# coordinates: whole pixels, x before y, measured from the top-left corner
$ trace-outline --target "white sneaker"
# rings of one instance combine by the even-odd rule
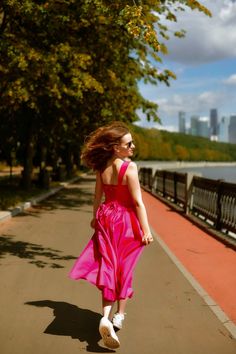
[[[112,322],[115,327],[119,329],[122,329],[123,325],[124,317],[125,319],[125,314],[115,313],[113,317]]]
[[[100,321],[99,327],[99,331],[104,343],[104,345],[111,349],[115,349],[119,347],[120,345],[120,343],[118,338],[115,332],[112,324],[106,317],[102,317],[102,318]]]

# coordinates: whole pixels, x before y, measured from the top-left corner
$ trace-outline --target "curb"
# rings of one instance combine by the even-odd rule
[[[60,186],[49,190],[49,191],[31,199],[19,205],[18,205],[12,209],[5,211],[0,211],[0,223],[6,221],[15,216],[21,213],[31,207],[36,205],[43,200],[44,200],[57,193],[68,185],[75,182],[81,178],[82,177],[75,177],[70,180],[65,182],[60,183]]]

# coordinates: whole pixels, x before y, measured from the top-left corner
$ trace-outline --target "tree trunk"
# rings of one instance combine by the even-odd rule
[[[80,156],[81,152],[81,149],[77,148],[79,149],[75,152],[74,151],[73,157],[74,155],[74,164],[75,164],[77,169],[80,169],[81,167],[81,160]]]
[[[40,172],[42,172],[46,169],[47,153],[47,147],[43,145],[41,145],[40,148]]]
[[[47,159],[47,147],[43,145],[40,148],[40,168],[39,179],[39,183],[40,187],[47,188],[47,190],[50,186],[50,174],[48,170],[46,169],[47,163],[46,165]]]
[[[67,178],[71,178],[73,174],[73,155],[70,145],[68,144],[66,148],[66,162],[65,160],[66,166]]]
[[[23,179],[22,184],[23,182],[23,188],[27,190],[28,190],[31,188],[32,184],[32,180],[33,164],[34,149],[33,136],[30,136],[27,142],[26,143],[25,153],[24,162],[24,167],[22,175]]]

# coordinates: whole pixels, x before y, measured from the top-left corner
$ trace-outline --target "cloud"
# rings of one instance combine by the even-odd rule
[[[206,91],[199,94],[175,94],[167,98],[161,98],[157,100],[159,107],[160,116],[177,117],[179,111],[184,111],[189,114],[205,114],[205,112],[209,112],[210,108],[219,107],[225,100],[225,94],[221,92]]]
[[[173,125],[163,125],[165,126],[154,124],[154,126],[156,129],[163,130],[171,132],[178,132],[178,127]]]
[[[167,43],[169,51],[168,59],[187,64],[196,64],[220,60],[226,58],[236,57],[236,2],[228,0],[223,1],[221,0],[204,0],[200,1],[211,10],[213,16],[210,18],[203,14],[190,11],[186,11],[177,15],[178,19],[178,23],[176,24],[168,23],[170,30],[176,30],[182,28],[186,29],[187,33],[185,38],[181,39],[175,38],[171,38]]]
[[[234,74],[232,75],[224,81],[225,84],[230,85],[236,85],[236,74]]]
[[[232,88],[236,86],[236,73],[235,69],[236,57],[236,0],[200,0],[200,2],[211,10],[214,17],[210,18],[196,11],[192,11],[188,10],[177,14],[178,21],[177,24],[169,22],[165,23],[172,32],[181,28],[188,30],[185,38],[179,39],[173,36],[167,43],[169,54],[163,58],[163,66],[167,66],[171,70],[177,73],[177,80],[172,80],[169,89],[163,85],[151,86],[140,84],[140,91],[146,98],[157,103],[159,106],[158,114],[162,121],[164,127],[178,126],[178,111],[185,111],[188,119],[191,115],[208,116],[211,108],[217,108],[220,115],[229,116],[235,111],[236,103],[236,97],[235,92]],[[152,126],[156,123],[150,122],[147,124],[145,121],[141,123]]]
[[[197,105],[199,105],[205,108],[208,107],[213,107],[217,106],[222,102],[224,102],[225,98],[224,94],[221,92],[205,91],[197,96]]]
[[[139,113],[140,121],[135,122],[136,125],[141,126],[145,128],[155,128],[159,130],[165,130],[171,132],[177,132],[178,130],[177,126],[176,126],[172,124],[168,125],[162,125],[158,123],[152,121],[148,122],[145,117],[144,117],[140,114]]]
[[[222,7],[219,14],[219,18],[223,21],[229,24],[234,22],[235,18],[235,13],[236,5],[235,1],[231,1],[227,0],[229,1],[224,1],[224,7]]]

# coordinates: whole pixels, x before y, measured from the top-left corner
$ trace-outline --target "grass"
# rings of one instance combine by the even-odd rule
[[[0,210],[7,210],[16,206],[24,202],[28,201],[34,197],[39,195],[49,190],[48,189],[40,187],[34,180],[32,184],[32,188],[28,191],[23,188],[20,183],[21,179],[21,175],[22,167],[18,166],[19,167],[14,167],[13,172],[14,173],[11,178],[9,174],[10,170],[4,163],[0,163]],[[57,181],[50,181],[50,188],[58,187],[61,183]],[[81,170],[74,170],[74,176],[80,176],[83,171]],[[39,173],[38,169],[34,169],[35,177]]]
[[[40,187],[34,184],[33,184],[31,190],[27,191],[22,188],[20,184],[20,176],[13,176],[12,178],[6,177],[1,177],[0,180],[0,210],[6,210],[22,203],[28,201],[32,198],[42,193],[47,191],[47,189],[43,188]],[[49,187],[55,187],[59,185],[59,182],[52,182]]]

